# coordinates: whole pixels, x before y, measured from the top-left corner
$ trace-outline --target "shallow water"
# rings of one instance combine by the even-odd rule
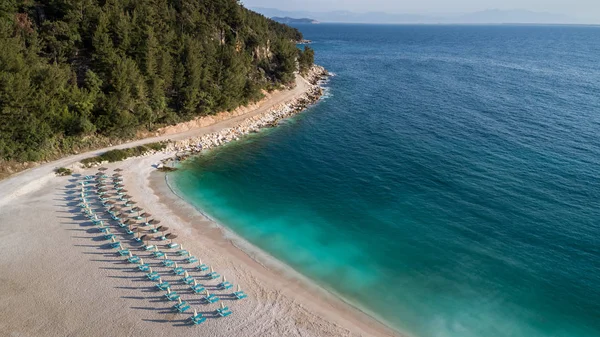
[[[329,83],[327,97],[305,113],[280,126],[186,162],[171,177],[184,198],[255,245],[398,330],[420,337],[437,336],[600,336],[600,227],[599,223],[600,101],[600,27],[414,26],[320,25],[299,26],[317,53],[317,62],[336,74]]]

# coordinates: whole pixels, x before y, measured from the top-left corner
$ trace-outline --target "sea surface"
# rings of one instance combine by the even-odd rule
[[[180,170],[171,175],[171,182],[187,201],[262,250],[393,328],[415,337],[488,337],[521,336],[583,337],[600,336],[600,27],[570,26],[437,26],[339,25],[320,24],[299,26],[316,51],[316,62],[333,72],[323,101],[277,128],[270,129],[183,163]]]

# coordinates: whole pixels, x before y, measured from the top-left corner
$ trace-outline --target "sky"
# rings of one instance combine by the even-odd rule
[[[439,14],[472,12],[490,9],[510,10],[517,9],[568,15],[578,17],[600,17],[600,0],[420,0],[416,1],[412,0],[283,0],[241,0],[246,7],[261,7],[274,8],[282,10],[326,11],[343,10],[358,12],[365,12],[374,11],[396,13],[419,14]]]

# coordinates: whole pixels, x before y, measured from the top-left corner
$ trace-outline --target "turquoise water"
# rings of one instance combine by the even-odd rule
[[[317,52],[317,62],[336,74],[328,84],[328,97],[305,113],[280,126],[184,163],[172,176],[174,183],[188,201],[257,246],[396,329],[417,337],[526,336],[600,336],[600,27],[421,26],[313,25],[300,27]]]

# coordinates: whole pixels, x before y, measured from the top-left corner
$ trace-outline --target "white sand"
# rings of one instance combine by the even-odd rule
[[[220,304],[201,304],[199,295],[193,294],[174,276],[146,251],[132,249],[173,285],[172,290],[176,291],[196,309],[209,318],[200,326],[191,326],[185,321],[191,314],[175,314],[169,309],[176,303],[165,301],[162,291],[155,291],[154,284],[123,257],[119,257],[77,207],[76,177],[55,177],[53,168],[67,166],[100,151],[73,156],[26,171],[0,183],[0,335],[13,336],[178,336],[191,335],[214,336],[390,336],[396,334],[372,319],[306,282],[283,266],[253,249],[248,251],[254,258],[234,246],[230,235],[171,193],[164,181],[164,174],[155,171],[151,166],[168,155],[162,154],[106,165],[110,169],[122,167],[126,187],[141,208],[151,213],[179,237],[175,240],[235,285],[239,284],[250,297],[240,301],[230,300],[229,296],[222,297],[234,314],[225,318],[214,318],[214,311]],[[164,139],[185,139],[233,126],[242,119],[265,111],[302,93],[309,86],[299,78],[295,89],[276,94],[256,109],[210,126],[122,145],[121,148]],[[208,281],[197,279],[218,296],[232,291],[212,291],[219,280]],[[177,262],[195,277],[205,274],[191,269],[190,265]],[[176,249],[164,249],[172,260],[183,261],[175,253]],[[125,248],[131,247],[130,241],[114,228]],[[94,174],[96,170],[87,170],[82,174]]]

